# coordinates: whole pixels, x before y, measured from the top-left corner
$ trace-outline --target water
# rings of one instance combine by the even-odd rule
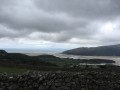
[[[23,48],[18,49],[14,48],[5,48],[1,50],[5,50],[9,53],[58,53],[59,51],[59,53],[63,51],[65,50],[59,49],[39,49],[35,48],[37,49],[31,49],[33,48],[29,49]]]

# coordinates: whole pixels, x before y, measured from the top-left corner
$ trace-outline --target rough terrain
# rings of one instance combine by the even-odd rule
[[[31,72],[33,73],[28,72],[21,74],[14,74],[0,73],[0,90],[120,90],[120,71],[105,71],[90,70],[92,71],[84,70],[86,71],[81,71],[77,73],[71,73],[58,71],[56,72]]]

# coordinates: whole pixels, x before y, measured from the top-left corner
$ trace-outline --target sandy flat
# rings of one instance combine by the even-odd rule
[[[67,58],[80,59],[103,59],[112,60],[116,62],[115,65],[119,65],[120,67],[120,56],[84,56],[72,55],[68,55],[56,53],[23,53],[30,56],[46,55],[52,55],[62,58]]]

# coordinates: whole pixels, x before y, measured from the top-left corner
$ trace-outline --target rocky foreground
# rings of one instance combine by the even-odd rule
[[[93,71],[95,70],[91,71],[86,70],[78,73],[72,73],[57,71],[59,72],[43,72],[45,73],[39,72],[34,72],[32,73],[28,72],[21,74],[14,74],[0,73],[0,90],[120,90],[120,72],[118,71]]]

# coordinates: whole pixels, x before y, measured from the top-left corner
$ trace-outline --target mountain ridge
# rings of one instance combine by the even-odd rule
[[[79,55],[92,56],[120,56],[120,44],[116,44],[118,45],[110,45],[106,46],[92,47],[82,47],[69,50],[62,52],[62,54],[66,54],[75,55]]]

